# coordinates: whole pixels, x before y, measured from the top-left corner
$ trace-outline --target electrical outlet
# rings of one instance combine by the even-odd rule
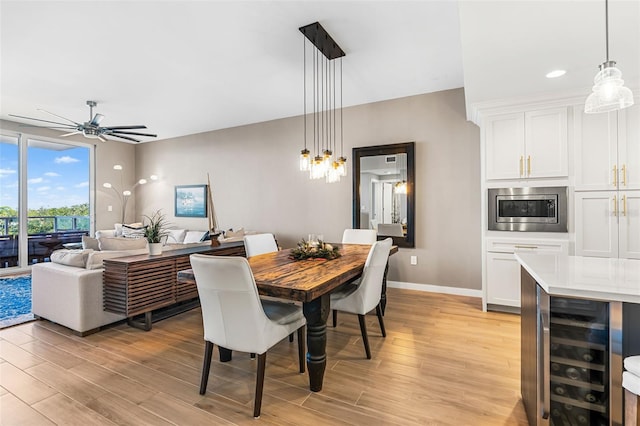
[[[107,207],[108,212],[112,212],[113,210],[113,209],[112,205],[108,205],[108,209]]]
[[[410,259],[410,264],[413,265],[417,265],[417,256],[411,256]]]

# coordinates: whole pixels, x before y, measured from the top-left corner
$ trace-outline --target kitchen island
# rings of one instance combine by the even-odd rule
[[[530,254],[515,254],[521,266],[521,387],[523,400],[530,425],[569,424],[622,425],[622,360],[624,356],[640,354],[640,260],[594,258],[560,255]]]

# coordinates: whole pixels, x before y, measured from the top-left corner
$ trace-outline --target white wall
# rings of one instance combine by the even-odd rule
[[[218,221],[221,228],[239,228],[273,232],[282,247],[290,247],[310,233],[323,234],[328,241],[339,241],[343,230],[351,226],[352,210],[352,148],[356,147],[416,141],[416,249],[403,249],[391,258],[389,280],[474,289],[481,289],[480,194],[480,129],[466,121],[463,88],[352,107],[344,110],[345,155],[349,160],[349,175],[336,185],[310,180],[298,168],[298,155],[303,146],[303,121],[301,116],[136,145],[136,175],[159,174],[160,182],[140,188],[137,197],[137,218],[161,208],[177,228],[208,229],[206,218],[174,218],[174,185],[205,184],[209,172]],[[418,256],[418,266],[409,265],[410,255]]]

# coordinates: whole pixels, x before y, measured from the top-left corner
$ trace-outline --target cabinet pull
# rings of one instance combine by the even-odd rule
[[[527,176],[530,176],[531,174],[531,156],[528,156],[527,161]]]
[[[622,198],[623,206],[622,215],[626,217],[627,205],[626,195],[623,195]]]
[[[521,156],[519,162],[519,167],[520,177],[522,177],[524,172],[524,158],[525,157]]]
[[[614,216],[617,216],[618,214],[618,207],[617,196],[614,195],[613,200],[613,210]]]
[[[623,164],[621,169],[622,173],[622,180],[623,186],[627,186],[626,170],[626,166],[627,165]]]
[[[612,170],[613,172],[613,186],[616,187],[618,186],[618,176],[617,165],[614,165]]]
[[[515,245],[515,248],[518,249],[537,249],[538,247],[539,246],[527,245]]]

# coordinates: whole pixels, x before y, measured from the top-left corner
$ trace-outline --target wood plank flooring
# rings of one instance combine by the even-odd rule
[[[328,327],[328,362],[323,391],[316,393],[308,391],[308,377],[297,373],[297,344],[284,340],[268,353],[265,386],[261,419],[253,420],[252,409],[256,362],[247,354],[235,353],[232,363],[213,361],[207,395],[201,396],[198,391],[204,347],[200,310],[196,309],[154,324],[153,330],[146,332],[120,324],[84,338],[73,335],[65,328],[46,321],[38,321],[0,330],[0,425],[175,425],[230,424],[307,425],[527,425],[520,394],[520,318],[516,314],[482,313],[480,299],[389,288],[386,316],[387,338],[381,338],[375,315],[366,317],[373,359],[366,360],[356,316],[340,313],[338,328]]]

